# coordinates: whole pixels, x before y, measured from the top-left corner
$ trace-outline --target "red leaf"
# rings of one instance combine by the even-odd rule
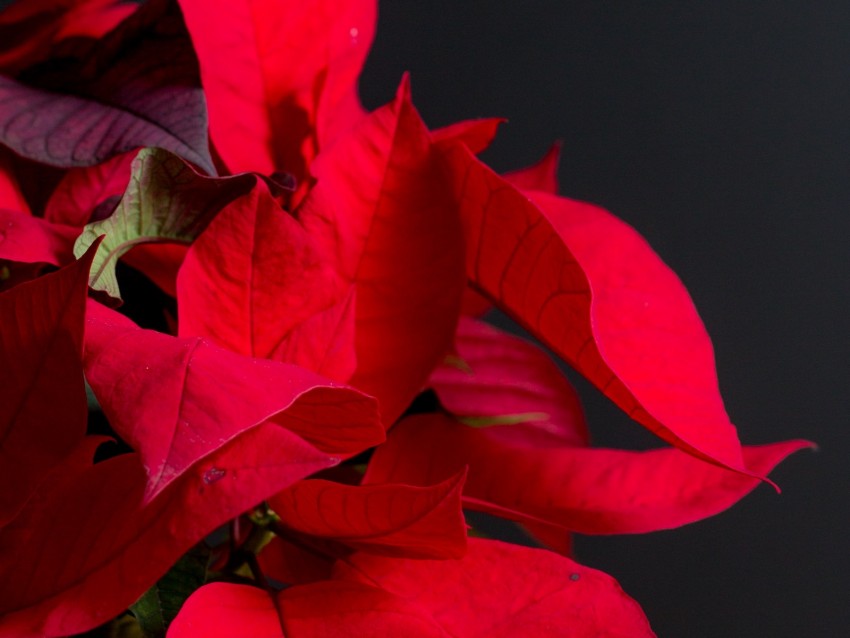
[[[444,178],[445,167],[431,143],[429,135],[411,103],[405,79],[394,102],[374,112],[351,134],[341,139],[315,162],[312,170],[319,181],[300,210],[301,221],[326,254],[334,256],[339,272],[356,286],[355,342],[357,369],[350,383],[378,398],[385,425],[390,426],[423,387],[431,371],[451,347],[465,282],[461,228],[456,205]]]
[[[289,0],[179,0],[200,61],[202,79],[209,107],[211,140],[231,172],[252,171],[269,174],[277,170],[287,171],[300,180],[307,176],[307,166],[318,150],[363,114],[356,97],[355,84],[373,37],[376,14],[375,0],[360,0],[342,3],[325,0],[294,1]]]
[[[5,149],[0,148],[0,209],[4,209],[23,213],[27,214],[31,214],[30,208],[23,195],[17,177],[11,153]]]
[[[462,472],[442,482],[428,487],[419,487],[397,484],[384,485],[350,486],[318,479],[301,481],[269,500],[270,507],[280,516],[285,526],[297,532],[342,543],[354,549],[390,556],[417,558],[461,558],[466,550],[466,526],[461,509],[460,498],[464,476]]]
[[[479,154],[488,148],[495,137],[498,127],[507,120],[501,118],[483,118],[479,119],[461,121],[436,130],[431,132],[435,143],[461,143],[466,145],[472,153]]]
[[[87,412],[81,361],[88,272],[96,246],[78,261],[56,272],[18,286],[0,295],[0,357],[4,362],[0,369],[0,383],[4,398],[0,405],[0,498],[0,525],[7,523],[21,508],[50,469],[68,455],[85,434]]]
[[[261,636],[265,638],[336,638],[340,636],[356,636],[360,638],[384,638],[388,636],[403,636],[411,638],[445,638],[446,634],[415,605],[375,587],[353,582],[327,581],[289,588],[276,595],[255,587],[213,582],[196,591],[186,602],[167,633],[168,638],[231,638],[235,636]]]
[[[179,327],[181,336],[203,336],[228,349],[245,355],[295,363],[316,371],[328,373],[337,380],[346,381],[354,368],[353,340],[340,343],[340,327],[353,320],[350,285],[340,279],[332,263],[318,251],[314,241],[294,218],[282,210],[263,182],[258,182],[252,191],[224,208],[189,249],[178,276]],[[297,340],[292,340],[292,332],[298,327]]]
[[[96,207],[111,197],[123,195],[129,181],[131,165],[137,152],[131,151],[114,157],[102,163],[89,167],[72,168],[63,177],[47,202],[44,214],[45,219],[55,223],[60,223],[75,226],[83,226],[92,221],[91,216]]]
[[[347,563],[338,562],[334,577],[377,586],[425,610],[449,635],[506,637],[520,635],[557,635],[634,638],[654,635],[638,605],[626,595],[610,576],[549,552],[493,541],[470,539],[468,554],[460,561],[393,560],[365,554],[357,554]]]
[[[458,184],[468,196],[464,211],[467,242],[467,269],[470,280],[492,300],[591,381],[630,416],[667,441],[696,456],[748,474],[734,426],[728,419],[718,390],[712,345],[683,285],[634,230],[600,208],[540,193],[521,193],[459,146],[446,150]]]
[[[65,40],[80,38],[99,38],[114,28],[124,19],[136,10],[135,5],[117,0],[29,0],[25,2],[14,2],[0,13],[0,40],[3,44],[3,50],[0,54],[0,67],[4,75],[14,75],[23,69],[49,58],[52,52],[60,48]]]
[[[86,631],[116,616],[151,586],[186,552],[220,525],[305,476],[333,464],[335,460],[285,429],[266,422],[234,439],[185,472],[151,502],[145,502],[146,476],[137,454],[127,454],[81,469],[79,460],[55,472],[17,518],[0,531],[0,636],[28,637],[65,636]]]
[[[173,622],[168,632],[168,638],[194,638],[201,635],[207,638],[230,638],[241,635],[268,638],[291,638],[291,633],[284,634],[282,626],[283,619],[279,614],[275,600],[269,593],[264,590],[250,586],[225,583],[211,583],[197,590],[184,604],[178,616]]]
[[[462,365],[441,364],[431,376],[430,385],[436,392],[443,406],[458,417],[469,417],[485,426],[488,420],[514,416],[523,427],[494,425],[494,436],[502,436],[519,443],[543,446],[550,444],[580,446],[588,444],[588,433],[579,399],[575,391],[551,359],[530,343],[502,332],[480,321],[464,318],[459,323],[455,343]]]
[[[213,346],[201,338],[180,339],[136,327],[132,322],[94,302],[89,309],[84,363],[88,380],[114,430],[139,452],[149,478],[143,501],[149,503],[183,473],[222,446],[266,422],[287,431],[299,446],[305,441],[333,457],[332,465],[383,440],[374,401],[351,389],[339,387],[301,368],[259,359],[250,359]],[[287,448],[280,448],[276,456],[287,459]]]
[[[334,580],[292,587],[274,595],[252,587],[219,583],[204,586],[189,598],[169,631],[168,638],[187,638],[201,635],[212,638],[246,635],[294,638],[329,638],[341,635],[369,637],[400,636],[446,638],[570,635],[591,638],[633,638],[654,636],[642,611],[611,577],[549,552],[491,541],[470,539],[469,553],[461,560],[403,560],[359,554],[346,563],[338,562]]]
[[[65,225],[51,223],[43,219],[31,216],[25,213],[0,208],[0,259],[28,263],[45,263],[57,266],[69,263],[74,260],[73,251],[74,241],[80,233],[80,229]]]
[[[558,182],[557,173],[561,150],[561,142],[555,142],[541,160],[532,166],[504,174],[504,179],[518,189],[541,191],[555,195],[558,193]]]
[[[177,297],[177,279],[179,271],[188,250],[186,244],[166,243],[139,244],[135,246],[121,258],[123,262],[141,272],[162,290],[172,297]]]
[[[757,486],[760,480],[707,463],[673,448],[641,452],[557,446],[521,447],[510,439],[498,436],[497,428],[475,429],[464,426],[443,415],[421,415],[407,418],[392,430],[387,441],[373,454],[365,480],[369,483],[401,482],[416,485],[432,484],[468,465],[470,471],[464,488],[465,506],[522,521],[547,522],[576,532],[599,534],[644,532],[676,527],[717,514],[735,503]],[[754,473],[765,474],[791,453],[810,445],[799,440],[770,445],[744,447],[744,460]]]
[[[281,341],[275,351],[275,357],[279,360],[303,367],[336,381],[346,382],[350,379],[357,367],[355,348],[355,325],[356,291],[354,285],[349,285],[348,292],[341,300],[325,310],[317,312],[292,329]]]
[[[329,579],[332,568],[333,559],[315,550],[298,539],[291,539],[292,542],[284,540],[276,535],[262,550],[258,557],[258,561],[263,572],[266,576],[284,584],[301,584]]]
[[[138,147],[153,146],[172,151],[211,174],[215,172],[208,150],[205,101],[199,83],[197,64],[178,9],[164,0],[150,0],[99,42],[84,44],[54,64],[41,65],[18,80],[0,76],[0,142],[24,157],[53,166],[91,166]]]

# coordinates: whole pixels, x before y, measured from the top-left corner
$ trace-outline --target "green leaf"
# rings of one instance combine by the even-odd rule
[[[463,358],[456,354],[448,354],[444,360],[444,364],[468,374],[472,374],[473,370]]]
[[[164,576],[135,603],[129,608],[136,618],[145,638],[164,638],[169,625],[176,616],[187,598],[205,583],[210,556],[209,550],[201,544],[192,549],[177,562],[168,573]]]
[[[102,234],[105,238],[94,258],[89,282],[92,289],[104,291],[115,300],[121,299],[114,267],[118,259],[136,245],[153,242],[168,242],[189,243],[199,235],[219,210],[238,197],[248,192],[256,182],[256,176],[249,174],[220,178],[202,176],[179,157],[161,149],[145,148],[140,151],[133,162],[129,184],[115,211],[106,219],[86,225],[74,246],[74,253],[78,258]]]
[[[547,419],[549,415],[542,412],[530,412],[526,413],[510,414],[494,416],[484,416],[476,417],[472,416],[462,417],[458,417],[459,421],[470,427],[479,428],[495,426],[514,425],[535,421],[542,421]]]

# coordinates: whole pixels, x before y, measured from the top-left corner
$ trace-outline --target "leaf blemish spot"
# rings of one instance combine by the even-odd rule
[[[205,484],[210,485],[219,481],[225,477],[228,471],[214,467],[205,471],[203,475],[203,480]]]

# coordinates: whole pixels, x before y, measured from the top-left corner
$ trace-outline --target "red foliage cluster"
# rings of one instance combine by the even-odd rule
[[[682,284],[633,229],[602,209],[556,195],[556,152],[537,165],[501,177],[475,157],[495,136],[498,120],[467,121],[433,132],[419,119],[405,78],[392,102],[368,114],[357,99],[356,81],[372,40],[376,16],[375,0],[151,0],[139,6],[115,0],[26,0],[0,13],[0,385],[0,636],[63,636],[90,630],[132,609],[147,635],[192,636],[652,636],[642,612],[611,578],[569,559],[570,533],[635,533],[674,527],[715,514],[736,502],[803,441],[743,448],[719,396],[711,343]],[[578,397],[555,364],[538,346],[495,329],[475,317],[492,305],[506,313],[670,447],[644,452],[591,448]],[[158,630],[138,599],[171,576],[182,555],[203,552],[202,575],[170,611],[161,604]],[[524,548],[468,536],[464,508],[516,520],[547,549]],[[99,418],[122,447],[111,444],[91,426]],[[160,288],[157,294],[140,292],[145,278]],[[432,404],[409,409],[426,392]]]

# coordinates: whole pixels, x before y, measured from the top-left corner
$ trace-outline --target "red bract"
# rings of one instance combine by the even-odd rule
[[[7,8],[0,16],[0,38],[7,43],[0,57],[0,68],[4,74],[14,74],[50,57],[52,52],[74,38],[99,38],[110,31],[135,10],[134,5],[115,0],[31,0],[27,2],[18,2]]]
[[[683,285],[633,229],[600,208],[539,192],[521,192],[484,166],[462,146],[448,146],[445,154],[453,166],[458,189],[465,194],[464,222],[467,241],[467,269],[469,281],[577,369],[633,418],[666,440],[688,452],[746,474],[753,474],[744,461],[735,429],[728,419],[718,390],[712,345]]]
[[[260,183],[248,194],[233,202],[218,214],[210,226],[190,248],[180,270],[178,280],[179,330],[181,335],[202,335],[233,351],[252,356],[294,363],[341,381],[347,380],[355,369],[356,357],[353,342],[339,339],[353,332],[352,287],[339,276],[329,259],[324,256],[298,221],[281,209],[264,184]]]
[[[332,255],[339,273],[356,286],[355,343],[357,366],[351,384],[378,398],[385,423],[389,428],[423,387],[432,369],[450,349],[465,285],[463,244],[457,202],[444,178],[446,167],[411,102],[406,78],[393,103],[374,112],[348,136],[342,138],[311,168],[318,181],[302,207],[300,218],[327,255]]]
[[[442,415],[417,415],[400,422],[371,461],[367,481],[424,485],[439,481],[468,465],[469,469],[464,505],[525,523],[544,523],[571,531],[600,534],[647,532],[679,526],[722,512],[758,485],[757,479],[719,468],[674,449],[641,452],[527,444],[532,438],[513,431],[499,432],[471,428]],[[790,454],[809,445],[805,442],[796,441],[764,446],[744,447],[744,458],[753,471],[767,474],[776,464]],[[492,426],[496,429],[511,430],[510,426]]]
[[[80,230],[72,226],[51,223],[43,219],[31,216],[25,213],[0,208],[0,260],[28,263],[42,263],[57,265],[69,263],[73,258],[73,243]]]
[[[178,367],[142,370],[185,350],[176,338],[144,332],[113,312],[91,303],[88,331],[86,374],[116,427],[138,444],[143,455],[125,455],[91,466],[91,454],[99,439],[83,440],[82,409],[85,399],[80,376],[72,376],[79,369],[85,276],[96,245],[82,262],[4,294],[22,312],[32,294],[46,296],[47,317],[53,303],[67,311],[64,327],[53,327],[48,318],[33,338],[22,341],[30,361],[48,362],[20,377],[22,383],[47,383],[55,401],[14,405],[2,453],[20,454],[34,464],[30,468],[6,463],[23,483],[16,502],[4,504],[4,515],[18,513],[0,532],[0,583],[0,636],[61,636],[86,630],[112,617],[131,603],[185,552],[217,526],[298,479],[339,462],[339,453],[377,443],[383,435],[372,401],[348,389],[308,386],[304,370],[279,371],[261,363],[244,360],[223,351],[220,357],[195,342],[184,365],[197,365],[200,388],[192,380],[192,374]],[[205,420],[205,408],[222,418],[228,400],[236,415],[222,424]],[[150,451],[155,444],[165,444],[166,464],[152,468]],[[54,349],[47,360],[37,352],[46,340]],[[66,421],[67,439],[58,438],[57,421]],[[321,419],[333,418],[333,427],[322,432]],[[168,431],[170,413],[179,421]],[[28,396],[27,385],[14,395]],[[264,390],[260,378],[275,388]],[[76,416],[66,410],[76,402]],[[129,417],[133,430],[122,428]],[[38,445],[38,456],[26,449]],[[278,392],[289,385],[290,396]],[[299,382],[306,391],[298,397]],[[146,402],[149,411],[137,411]],[[56,452],[44,444],[47,437]]]
[[[466,506],[538,525],[541,521],[572,531],[588,533],[636,533],[679,526],[720,512],[739,500],[757,485],[759,480],[704,462],[674,448],[640,452],[588,448],[584,419],[574,391],[546,355],[531,344],[467,318],[460,323],[456,344],[465,369],[445,364],[432,375],[431,383],[444,406],[466,424],[444,415],[414,416],[399,425],[371,461],[367,481],[397,481],[425,485],[468,465],[470,474],[465,488]],[[809,444],[800,440],[765,446],[743,447],[745,463],[753,472],[764,476],[782,459]]]
[[[81,360],[88,271],[96,246],[81,260],[59,271],[22,285],[0,295],[0,322],[4,327],[0,334],[0,351],[4,363],[0,368],[0,387],[4,387],[4,399],[0,404],[0,484],[4,485],[0,497],[0,527],[12,519],[44,478],[45,474],[66,457],[85,434],[84,423],[86,409]]]
[[[237,437],[263,424],[278,426],[291,438],[293,451],[278,440],[274,456],[279,460],[292,457],[297,464],[305,441],[328,455],[329,466],[383,440],[383,434],[375,420],[375,402],[350,389],[336,386],[302,368],[243,357],[215,347],[200,339],[179,339],[151,331],[140,330],[128,320],[96,303],[90,304],[85,357],[86,376],[113,428],[138,452],[149,477],[144,500],[149,502],[193,465]]]
[[[303,481],[270,499],[269,504],[287,527],[295,532],[338,542],[352,548],[383,555],[419,558],[461,558],[466,550],[466,534],[460,499],[464,476],[463,472],[434,485],[423,487],[399,484],[348,486],[329,481],[313,480]]]
[[[373,39],[376,11],[374,0],[358,0],[340,3],[333,0],[311,0],[304,2],[279,2],[272,0],[179,0],[200,62],[201,75],[209,109],[211,140],[230,172],[255,171],[266,174],[281,170],[293,174],[299,181],[307,177],[307,166],[321,148],[363,115],[353,86]]]
[[[490,145],[501,119],[470,120],[429,132],[414,106],[406,76],[391,103],[366,114],[354,87],[374,33],[374,1],[150,0],[137,7],[106,0],[32,1],[1,15],[0,46],[0,291],[3,402],[0,406],[0,636],[61,636],[87,631],[131,608],[142,631],[161,636],[184,601],[170,636],[652,636],[647,619],[611,578],[567,559],[571,533],[633,533],[679,526],[727,509],[804,441],[742,448],[718,392],[711,344],[684,287],[634,230],[601,209],[557,196],[557,145],[535,166],[498,176],[474,156]],[[554,362],[535,346],[462,315],[480,315],[493,305],[505,311],[639,422],[676,447],[644,452],[591,448],[579,399]],[[462,506],[518,521],[557,553],[468,538]],[[86,433],[83,373],[92,391],[89,427],[119,438],[117,449]],[[211,556],[212,573],[185,577],[182,554]]]
[[[120,197],[124,192],[130,179],[131,165],[137,152],[129,152],[114,157],[106,162],[90,167],[80,167],[69,170],[56,187],[46,205],[43,218],[58,224],[67,224],[75,226],[83,226],[91,221],[97,221],[91,218],[96,209],[113,197]],[[103,214],[111,214],[113,206]]]
[[[461,560],[402,560],[359,554],[336,564],[332,580],[294,587],[275,593],[240,585],[212,584],[201,589],[189,599],[168,633],[168,638],[187,638],[202,635],[214,638],[245,634],[287,638],[351,635],[376,638],[386,636],[436,637],[523,636],[565,635],[579,637],[634,638],[655,636],[639,608],[610,577],[548,552],[472,538],[468,554]]]

